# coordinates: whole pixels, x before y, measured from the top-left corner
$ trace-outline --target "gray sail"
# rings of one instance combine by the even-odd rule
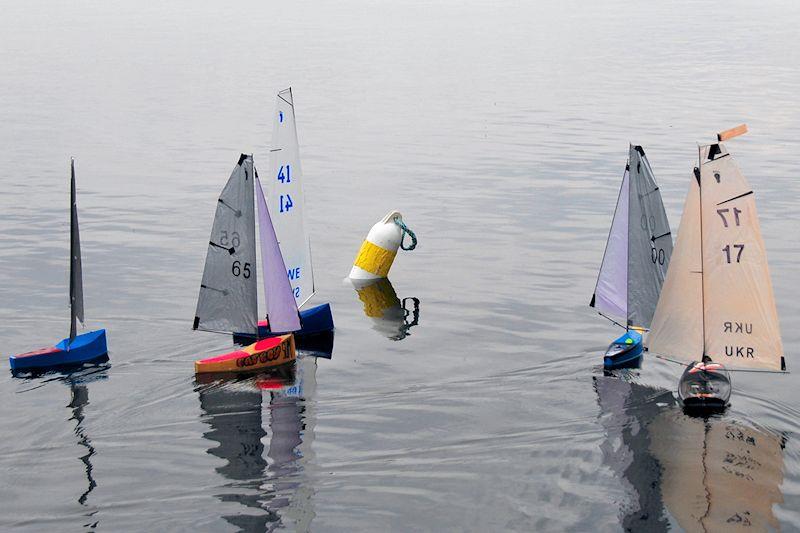
[[[629,190],[628,259],[628,325],[649,328],[652,320],[668,267],[673,247],[670,229],[660,192],[648,160],[641,146],[630,146],[629,162],[630,184]]]
[[[71,318],[70,335],[69,339],[70,343],[75,339],[77,332],[76,323],[76,319],[84,324],[84,313],[81,256],[77,209],[76,200],[76,192],[74,158],[71,161],[71,203],[70,210],[71,214],[70,229],[70,302]]]
[[[252,157],[242,154],[219,198],[209,243],[193,328],[212,331],[257,334],[257,287],[254,202],[254,177]]]

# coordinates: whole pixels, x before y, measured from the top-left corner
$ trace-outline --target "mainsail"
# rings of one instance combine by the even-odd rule
[[[266,201],[256,171],[255,178],[255,185],[258,213],[263,285],[267,312],[271,332],[289,332],[301,329],[296,301],[288,278],[285,274],[286,269],[270,217]]]
[[[69,339],[70,343],[75,339],[77,333],[76,322],[77,318],[83,325],[84,319],[84,312],[81,257],[78,218],[76,199],[75,171],[74,158],[71,158],[71,201],[70,214],[71,218],[70,225],[70,298],[71,320],[70,335]]]
[[[660,192],[648,160],[641,146],[630,146],[630,174],[628,240],[628,324],[649,328],[667,271],[673,248],[670,229]]]
[[[700,147],[700,167],[696,170],[683,218],[679,238],[682,269],[670,268],[670,275],[674,280],[667,284],[657,310],[649,342],[651,351],[683,361],[690,362],[706,355],[715,361],[728,363],[734,368],[784,370],[782,341],[764,244],[760,231],[753,192],[732,157],[721,143]],[[683,239],[684,226],[691,227],[688,238]],[[687,330],[681,329],[691,320],[696,323]]]
[[[607,316],[624,320],[626,325],[649,328],[667,270],[672,252],[671,233],[659,190],[649,163],[641,146],[630,146],[629,156],[610,232],[593,299],[591,305]]]
[[[242,154],[219,198],[209,243],[193,328],[220,332],[257,333],[257,289],[254,200],[254,174],[252,157]]]
[[[300,308],[315,293],[309,236],[305,230],[304,200],[298,142],[291,87],[278,93],[274,121],[269,165],[270,173],[266,181],[272,219],[294,295]]]

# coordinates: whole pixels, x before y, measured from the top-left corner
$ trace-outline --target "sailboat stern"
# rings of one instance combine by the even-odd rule
[[[693,362],[687,366],[679,381],[678,391],[679,399],[686,410],[717,411],[726,409],[731,393],[731,382],[729,373],[722,364],[710,361],[706,362]]]
[[[641,361],[643,351],[642,336],[639,332],[631,329],[611,343],[604,355],[604,369],[612,369],[630,367],[639,365]]]
[[[105,328],[77,335],[70,343],[69,338],[64,339],[54,346],[30,352],[10,356],[9,361],[12,372],[54,369],[87,363],[100,362],[107,358],[108,353]]]
[[[195,361],[195,374],[206,373],[213,373],[232,372],[241,373],[284,365],[296,361],[296,350],[294,336],[289,334],[264,339],[238,350],[214,357]]]

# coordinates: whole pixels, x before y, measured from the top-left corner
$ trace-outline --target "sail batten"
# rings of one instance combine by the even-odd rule
[[[76,193],[75,172],[74,157],[71,161],[70,228],[70,322],[71,323],[69,340],[70,344],[75,338],[77,334],[77,320],[84,324],[84,311],[81,255],[78,220]]]
[[[286,267],[286,273],[291,285],[295,299],[300,307],[313,296],[315,288],[309,238],[306,229],[304,195],[296,123],[291,88],[279,92],[277,96],[269,161],[269,172],[266,181],[268,204],[272,221]]]
[[[193,328],[216,332],[257,333],[257,288],[254,199],[254,173],[252,157],[242,154],[220,196],[210,237]]]

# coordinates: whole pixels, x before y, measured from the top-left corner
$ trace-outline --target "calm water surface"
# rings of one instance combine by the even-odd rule
[[[77,160],[88,325],[109,329],[110,364],[74,374],[22,379],[0,374],[0,529],[141,531],[384,530],[639,530],[800,529],[800,375],[735,375],[733,405],[723,416],[705,421],[683,416],[672,395],[681,369],[650,358],[639,371],[604,377],[600,353],[618,331],[588,308],[630,141],[644,145],[661,186],[671,224],[676,230],[697,147],[719,130],[747,121],[752,133],[728,144],[756,191],[790,371],[800,368],[800,304],[798,222],[800,3],[727,1],[646,6],[639,2],[336,2],[231,3],[94,1],[77,4],[11,0],[0,18],[0,230],[0,315],[4,355],[37,348],[67,334],[68,160]],[[319,302],[331,301],[337,327],[332,359],[301,358],[292,374],[218,383],[195,382],[192,360],[232,348],[228,337],[190,331],[216,197],[241,152],[253,152],[257,166],[266,167],[275,92],[291,84],[294,88]],[[417,251],[399,254],[382,294],[395,304],[386,322],[365,315],[365,298],[342,281],[369,226],[395,207],[421,238]]]

